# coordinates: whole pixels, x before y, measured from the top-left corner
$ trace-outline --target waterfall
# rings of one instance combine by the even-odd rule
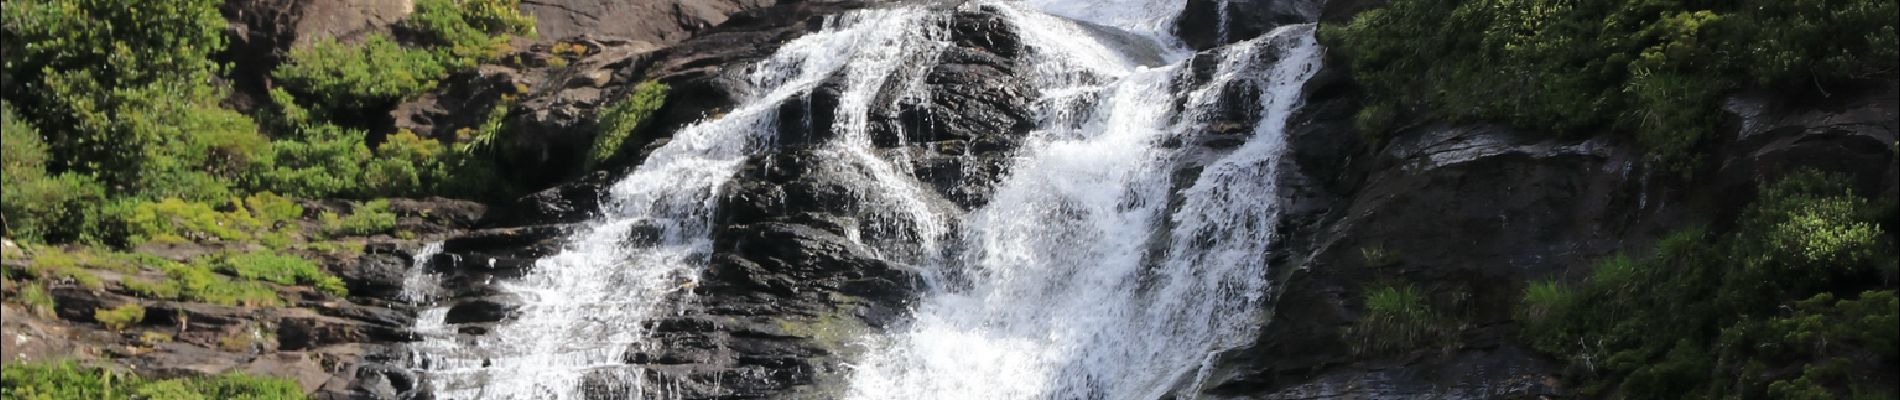
[[[1267,287],[1265,264],[1276,212],[1275,167],[1285,145],[1281,133],[1288,115],[1296,109],[1301,86],[1320,66],[1311,26],[1294,26],[1221,50],[1214,78],[1197,85],[1184,84],[1184,65],[1137,69],[1099,90],[1098,102],[1081,110],[1051,110],[989,205],[962,217],[964,256],[941,268],[966,273],[967,287],[933,289],[917,307],[911,325],[886,336],[854,370],[850,396],[859,399],[1154,399],[1194,372],[1213,353],[1250,337]],[[1259,88],[1260,117],[1250,141],[1207,165],[1181,195],[1178,209],[1169,209],[1172,173],[1189,161],[1185,151],[1167,140],[1199,132],[1221,101],[1220,91],[1237,82]]]
[[[809,95],[830,78],[842,83],[829,141],[813,149],[817,167],[850,172],[855,211],[866,224],[898,227],[876,235],[848,235],[886,261],[923,272],[928,283],[907,318],[886,332],[861,339],[868,352],[852,360],[843,395],[859,399],[1149,399],[1191,382],[1212,354],[1252,337],[1268,286],[1265,264],[1277,213],[1276,168],[1286,143],[1282,134],[1305,80],[1321,67],[1311,25],[1292,26],[1197,57],[1170,34],[1183,4],[1175,0],[981,0],[955,7],[991,7],[1018,32],[1026,50],[1017,67],[1041,96],[1033,101],[1037,120],[987,204],[970,211],[947,206],[917,180],[901,152],[878,151],[869,136],[870,113],[887,102],[928,97],[918,73],[946,46],[944,6],[908,6],[848,12],[834,17],[747,69],[749,89],[735,110],[684,128],[608,191],[600,215],[570,232],[561,251],[542,259],[523,277],[495,283],[523,300],[518,316],[479,336],[455,335],[440,306],[419,313],[411,362],[439,399],[580,399],[603,378],[641,398],[671,398],[671,387],[621,359],[627,349],[647,346],[646,322],[679,311],[666,306],[689,298],[712,253],[713,212],[720,195],[747,159],[772,153],[781,104]],[[1236,92],[1253,93],[1254,130],[1237,149],[1207,150],[1189,141],[1209,128]],[[436,294],[418,294],[411,301],[422,303]]]
[[[907,42],[925,14],[920,8],[854,12],[826,20],[823,29],[792,41],[750,70],[751,97],[726,115],[686,127],[609,190],[601,215],[575,231],[559,253],[537,261],[526,277],[499,283],[505,291],[520,295],[524,303],[517,319],[496,326],[492,333],[472,338],[429,336],[415,347],[426,349],[412,362],[433,385],[437,399],[584,399],[588,388],[583,379],[605,379],[650,397],[665,397],[665,385],[649,382],[637,367],[624,364],[621,354],[644,339],[643,322],[668,311],[660,307],[669,296],[689,293],[710,254],[711,215],[717,196],[742,162],[774,141],[778,104],[809,92],[824,79],[840,71],[887,69],[918,47]],[[439,324],[440,314],[424,312],[419,318],[418,328]],[[631,240],[636,229],[658,237],[648,240]]]

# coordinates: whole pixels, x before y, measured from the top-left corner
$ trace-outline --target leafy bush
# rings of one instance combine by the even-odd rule
[[[313,286],[326,293],[341,296],[347,294],[343,282],[338,278],[322,270],[316,263],[297,256],[265,252],[252,252],[221,257],[217,265],[219,270],[230,273],[245,279],[262,280],[284,285],[304,284]]]
[[[356,236],[390,232],[395,226],[397,218],[394,212],[390,211],[388,201],[380,199],[362,203],[354,203],[351,212],[345,216],[338,216],[333,213],[326,212],[319,216],[325,232],[337,236],[349,235]]]
[[[315,198],[358,194],[362,190],[359,186],[362,164],[375,157],[363,141],[366,132],[326,124],[302,126],[299,130],[299,137],[272,141],[271,146],[275,164],[251,177],[250,184],[254,188],[277,192],[296,197]]]
[[[293,49],[288,61],[273,71],[272,76],[287,89],[317,106],[317,111],[330,118],[355,118],[366,111],[386,109],[405,99],[432,88],[449,69],[428,51],[406,48],[383,35],[375,34],[359,45],[347,45],[326,37],[306,48]]]
[[[214,399],[268,400],[292,400],[305,398],[297,382],[289,379],[235,373],[196,377],[152,380],[99,368],[82,367],[71,361],[51,362],[22,362],[8,363],[0,368],[0,399],[8,400],[137,398],[159,400]]]
[[[1598,264],[1588,279],[1569,286],[1554,282],[1534,283],[1524,292],[1525,339],[1539,350],[1569,358],[1577,368],[1571,374],[1587,395],[1613,389],[1624,398],[1659,399],[1786,396],[1831,398],[1877,394],[1875,381],[1895,373],[1894,315],[1899,313],[1891,299],[1895,260],[1891,247],[1892,237],[1878,224],[1885,213],[1854,194],[1843,177],[1802,170],[1765,186],[1733,231],[1721,235],[1690,228],[1661,239],[1646,257],[1613,256]],[[1840,296],[1858,296],[1859,300],[1835,301]]]
[[[1799,94],[1848,85],[1854,80],[1892,75],[1899,70],[1894,0],[1816,0],[1716,2],[1681,0],[1628,0],[1585,2],[1558,0],[1398,0],[1360,14],[1347,24],[1322,26],[1321,38],[1349,62],[1355,81],[1365,86],[1370,102],[1355,120],[1360,130],[1390,130],[1398,116],[1459,121],[1490,121],[1559,134],[1609,127],[1629,131],[1656,158],[1685,171],[1697,163],[1695,151],[1717,124],[1719,95],[1751,84]]]
[[[104,187],[84,174],[63,173],[52,177],[9,177],[0,183],[0,217],[5,219],[7,236],[31,242],[68,241],[87,238],[86,230],[100,213],[96,208],[106,196]]]
[[[621,152],[623,146],[631,136],[641,128],[643,123],[650,119],[653,113],[664,105],[669,86],[655,81],[648,81],[636,85],[627,97],[608,106],[600,115],[600,128],[586,162],[588,169],[608,160]],[[642,143],[647,140],[635,137],[635,143]]]
[[[436,140],[422,138],[407,130],[403,130],[386,137],[386,141],[376,148],[377,156],[367,161],[363,171],[364,175],[361,184],[367,192],[383,195],[394,196],[418,195],[425,192],[442,179],[442,157],[444,150],[442,144]]]
[[[402,22],[403,26],[420,32],[427,42],[435,47],[438,56],[453,68],[469,68],[481,61],[492,58],[506,52],[509,39],[512,35],[529,36],[534,35],[534,18],[519,11],[519,0],[421,0],[416,2],[415,12]]]
[[[139,204],[126,222],[132,235],[132,243],[159,242],[243,241],[251,239],[250,232],[259,228],[262,224],[245,212],[221,212],[204,203],[188,202],[173,197],[156,202]]]
[[[119,331],[142,321],[145,315],[144,307],[135,303],[129,303],[108,309],[101,308],[95,309],[94,318],[113,331]]]
[[[302,206],[288,198],[267,191],[253,194],[243,200],[243,205],[252,215],[263,223],[269,225],[273,225],[295,220],[302,217],[304,210]]]
[[[104,196],[104,187],[86,176],[68,173],[47,177],[45,167],[49,158],[47,146],[37,129],[16,115],[10,104],[0,100],[0,219],[5,221],[5,235],[31,242],[78,239],[83,232],[74,225],[83,223],[92,211],[88,209]]]

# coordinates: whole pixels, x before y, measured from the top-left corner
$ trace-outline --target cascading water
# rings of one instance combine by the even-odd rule
[[[778,105],[795,96],[805,95],[824,79],[840,71],[887,70],[915,50],[913,28],[925,14],[918,8],[854,12],[828,20],[824,29],[785,44],[777,53],[755,66],[749,78],[751,98],[726,115],[684,128],[633,172],[610,188],[601,215],[573,233],[560,253],[537,261],[529,275],[500,285],[523,299],[519,318],[498,326],[489,334],[473,338],[426,334],[441,329],[441,310],[428,310],[419,315],[418,330],[426,335],[411,363],[432,383],[437,399],[569,399],[585,397],[584,377],[613,380],[644,397],[666,397],[665,385],[653,385],[637,368],[623,363],[620,355],[630,346],[642,344],[644,322],[666,311],[659,309],[669,295],[688,294],[710,254],[710,219],[717,196],[741,163],[775,139]],[[636,230],[653,237],[632,238]]]
[[[1187,85],[1182,65],[1138,70],[1099,90],[1097,102],[1080,110],[1051,110],[990,204],[963,218],[965,256],[943,269],[967,274],[968,288],[932,291],[918,307],[910,327],[895,332],[855,369],[850,396],[861,399],[1007,399],[1156,398],[1188,377],[1212,354],[1248,336],[1267,285],[1264,267],[1277,198],[1273,175],[1284,142],[1280,132],[1296,104],[1301,85],[1319,67],[1310,27],[1296,26],[1221,50],[1214,78],[1200,85]],[[1185,152],[1167,142],[1206,129],[1208,113],[1220,106],[1220,91],[1239,81],[1260,89],[1258,129],[1248,143],[1209,164],[1181,195],[1179,207],[1170,210],[1171,174],[1186,161]]]
[[[728,114],[687,127],[610,190],[600,216],[572,232],[563,251],[539,261],[527,276],[498,284],[524,301],[518,317],[479,337],[453,335],[439,307],[420,313],[413,363],[440,399],[567,399],[587,397],[588,379],[611,379],[640,398],[669,398],[669,388],[621,359],[626,349],[647,345],[644,323],[669,312],[667,299],[688,295],[711,254],[711,216],[719,195],[743,162],[772,149],[780,103],[809,94],[824,81],[843,76],[829,142],[815,149],[816,167],[851,172],[857,202],[849,206],[871,225],[888,225],[875,235],[850,235],[888,261],[923,271],[929,284],[910,319],[884,335],[865,339],[869,352],[853,362],[845,395],[861,399],[1153,398],[1192,379],[1211,355],[1251,335],[1267,287],[1265,265],[1277,197],[1274,181],[1286,117],[1296,108],[1301,84],[1320,67],[1310,25],[1292,27],[1217,50],[1211,75],[1195,78],[1187,51],[1168,33],[1182,4],[1168,0],[973,2],[960,7],[992,7],[1018,31],[1027,51],[1017,65],[1042,98],[1035,99],[1038,126],[1023,142],[1010,172],[984,207],[966,212],[945,206],[913,176],[900,152],[877,152],[867,134],[868,115],[883,102],[926,97],[916,72],[947,45],[942,30],[948,12],[923,6],[857,11],[828,19],[822,29],[790,42],[750,69],[748,99]],[[1244,146],[1210,157],[1180,141],[1204,131],[1236,87],[1258,92],[1255,130]],[[1198,166],[1199,176],[1184,183],[1178,171]]]

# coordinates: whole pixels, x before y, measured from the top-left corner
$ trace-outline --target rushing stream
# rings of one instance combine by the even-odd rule
[[[947,45],[945,6],[903,6],[838,14],[749,69],[747,98],[729,113],[686,127],[610,189],[599,216],[573,232],[560,253],[539,260],[526,276],[498,284],[524,302],[516,317],[477,337],[458,336],[444,323],[442,307],[424,308],[416,328],[424,339],[413,347],[412,366],[430,381],[437,399],[586,399],[584,376],[612,376],[643,398],[672,398],[669,387],[621,360],[626,349],[647,345],[644,322],[671,312],[709,263],[716,201],[745,160],[771,152],[783,102],[808,95],[827,78],[843,75],[831,141],[817,151],[820,166],[855,171],[865,220],[906,227],[901,234],[858,239],[888,261],[922,271],[927,283],[908,318],[882,333],[856,339],[869,350],[852,361],[842,396],[857,399],[1150,399],[1192,383],[1214,353],[1252,337],[1268,287],[1266,265],[1279,196],[1275,184],[1287,116],[1298,108],[1302,84],[1321,67],[1311,26],[1292,26],[1200,55],[1211,73],[1197,79],[1189,64],[1195,56],[1169,34],[1180,0],[1029,1],[975,1],[958,7],[993,6],[1020,35],[1027,50],[1017,69],[1042,96],[1032,102],[1037,120],[987,204],[968,212],[942,206],[894,153],[874,150],[867,127],[881,90],[910,90],[895,99],[926,97],[919,72]],[[1205,130],[1235,87],[1248,88],[1259,120],[1239,147],[1211,153],[1180,142]],[[421,273],[410,276],[409,300],[428,305],[432,283]],[[1198,173],[1184,178],[1176,173],[1191,164]]]

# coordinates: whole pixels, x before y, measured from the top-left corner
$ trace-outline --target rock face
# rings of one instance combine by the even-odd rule
[[[1586,275],[1595,261],[1621,249],[1637,248],[1688,222],[1722,220],[1738,214],[1755,185],[1799,168],[1814,168],[1861,177],[1862,193],[1895,193],[1896,159],[1890,149],[1899,130],[1894,83],[1823,102],[1798,105],[1757,95],[1740,95],[1727,102],[1732,118],[1715,159],[1719,167],[1697,182],[1682,182],[1677,174],[1648,167],[1634,147],[1611,134],[1572,140],[1525,139],[1527,135],[1500,127],[1435,125],[1411,129],[1375,148],[1350,131],[1352,88],[1338,73],[1328,73],[1308,84],[1312,94],[1291,130],[1294,193],[1287,204],[1282,255],[1274,260],[1276,298],[1270,321],[1254,344],[1226,353],[1202,394],[1212,398],[1314,399],[1327,398],[1544,398],[1567,393],[1558,383],[1559,363],[1532,352],[1516,338],[1514,303],[1530,279]],[[1361,317],[1363,290],[1381,280],[1401,279],[1417,284],[1435,304],[1456,304],[1459,321],[1454,346],[1388,354],[1356,353],[1343,332]]]
[[[509,172],[517,182],[559,182],[576,178],[598,131],[596,114],[611,102],[626,96],[634,81],[634,67],[643,62],[657,48],[649,42],[579,36],[552,43],[538,43],[498,64],[483,65],[473,72],[452,77],[440,88],[398,105],[389,115],[397,127],[440,139],[456,139],[465,130],[478,128],[498,117],[506,134],[495,142],[503,150],[498,167]]]
[[[1188,0],[1181,14],[1177,20],[1176,33],[1179,38],[1193,49],[1204,50],[1226,44],[1258,37],[1279,26],[1312,22],[1319,19],[1321,6],[1329,2],[1310,0]]]
[[[524,0],[521,9],[535,16],[537,32],[542,40],[561,40],[575,36],[588,36],[647,42],[662,46],[673,44],[691,37],[694,33],[723,24],[731,15],[744,10],[760,8],[775,2],[770,0]]]

